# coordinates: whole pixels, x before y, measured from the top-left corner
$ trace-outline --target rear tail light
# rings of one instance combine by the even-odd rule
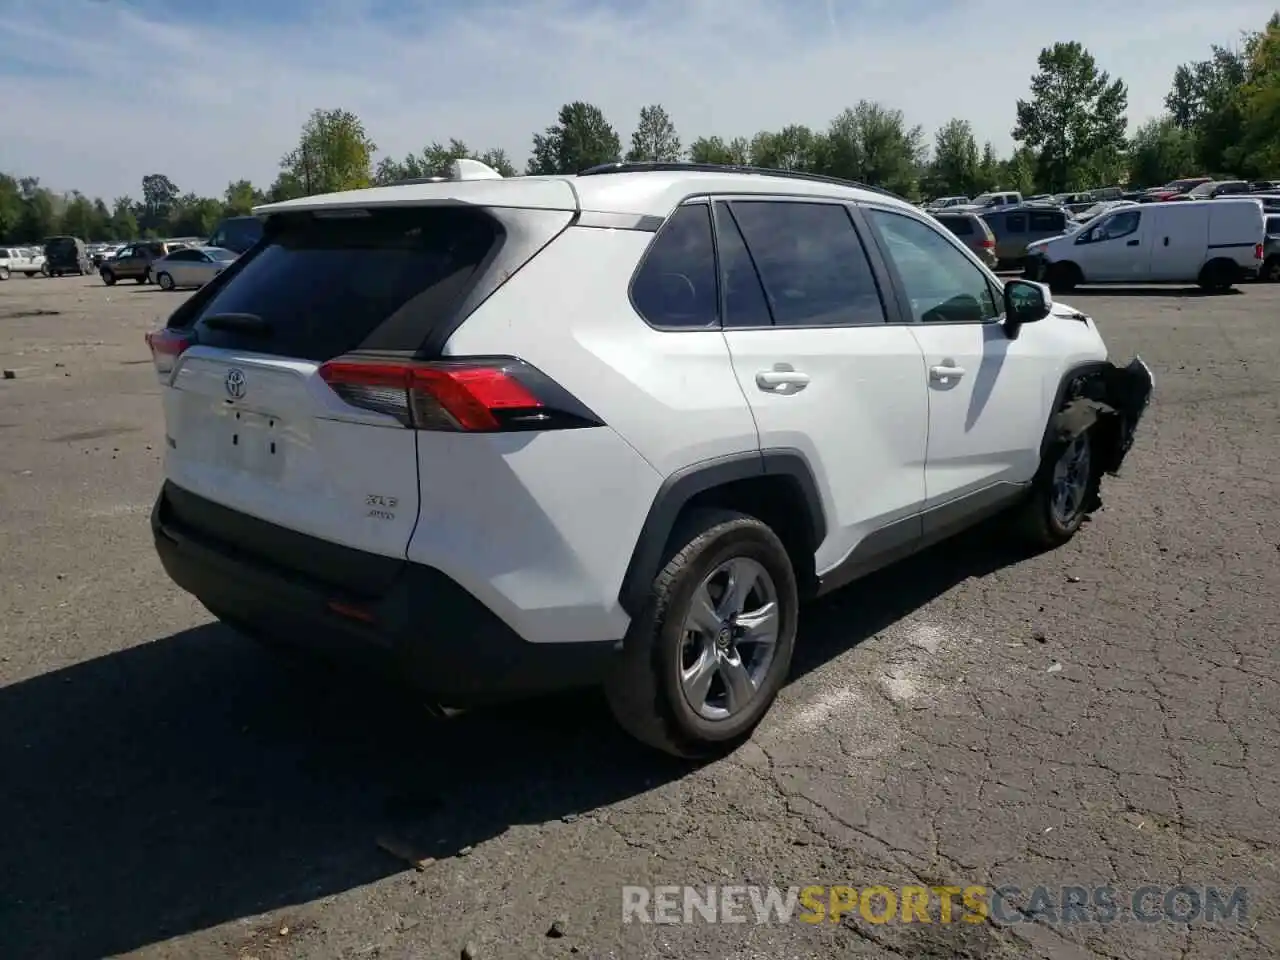
[[[182,353],[194,344],[193,338],[182,332],[166,328],[146,334],[146,342],[151,352],[154,366],[158,374],[171,375],[176,365],[177,359]]]
[[[985,249],[993,249],[995,246],[995,241],[992,239],[985,239],[980,242],[980,246]]]
[[[463,432],[499,432],[566,429],[603,425],[601,420],[571,394],[534,367],[516,358],[499,357],[426,362],[402,362],[340,358],[321,365],[319,376],[347,405],[391,416],[407,427],[421,430]]]
[[[1255,259],[1260,261],[1264,259],[1265,246],[1262,242],[1255,245],[1254,255]]]

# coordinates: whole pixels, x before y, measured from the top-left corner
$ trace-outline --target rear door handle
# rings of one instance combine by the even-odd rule
[[[958,380],[962,378],[966,372],[964,368],[958,366],[945,364],[930,367],[930,381],[945,384],[954,380]]]
[[[805,373],[788,368],[784,369],[777,368],[757,372],[755,378],[757,385],[762,391],[787,394],[795,393],[805,388],[810,382],[810,377]]]
[[[1168,246],[1170,241],[1169,237],[1164,237],[1163,240],[1163,246],[1167,247]]]
[[[1141,240],[1137,239],[1129,240],[1126,245],[1130,247],[1134,247],[1139,246]]]

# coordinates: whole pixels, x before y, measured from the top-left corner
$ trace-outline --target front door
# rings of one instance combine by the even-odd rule
[[[919,512],[925,497],[924,466],[927,438],[928,404],[922,353],[908,326],[888,323],[885,306],[863,242],[844,203],[743,198],[716,202],[715,217],[725,311],[724,328],[736,375],[755,418],[762,448],[796,448],[808,459],[819,481],[828,520],[828,537],[815,556],[819,574],[847,558],[863,543],[880,553],[914,547],[920,536]]]
[[[1043,364],[1038,360],[1033,336],[1009,340],[1002,323],[1002,295],[993,279],[943,233],[914,216],[869,206],[866,214],[875,229],[915,321],[911,328],[922,349],[926,369],[929,425],[925,472],[926,506],[931,512],[973,498],[993,501],[1013,496],[1036,473],[1045,420],[1040,401],[1045,390]]]

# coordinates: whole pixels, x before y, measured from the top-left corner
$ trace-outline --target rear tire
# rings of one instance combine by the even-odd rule
[[[114,273],[109,269],[103,269],[100,273],[102,279],[105,285],[112,286],[118,281]]]
[[[135,282],[139,285],[147,284],[149,281],[149,274],[144,274],[135,278]]]
[[[9,267],[0,267],[0,281],[6,281],[10,279],[11,273]]]
[[[1234,263],[1222,260],[1215,260],[1210,262],[1203,267],[1197,282],[1201,289],[1210,292],[1225,292],[1231,289],[1235,282],[1236,268]]]
[[[175,288],[175,284],[170,274],[166,272],[161,272],[157,277],[157,282],[161,289],[165,291],[173,291]]]
[[[1068,262],[1050,264],[1047,273],[1047,282],[1053,292],[1069,292],[1084,280],[1081,270],[1076,264]]]
[[[1265,282],[1280,283],[1280,255],[1273,255],[1266,260],[1260,274],[1260,278]]]
[[[1019,534],[1029,545],[1039,549],[1053,549],[1066,543],[1073,538],[1093,510],[1097,508],[1101,477],[1092,441],[1092,430],[1086,430],[1071,441],[1054,443],[1033,483],[1031,493],[1019,510],[1016,520]]]
[[[690,514],[673,535],[667,562],[656,577],[644,610],[632,623],[619,664],[605,685],[613,717],[633,737],[663,752],[682,758],[702,758],[729,752],[746,739],[770,707],[789,672],[798,622],[798,588],[793,566],[783,543],[769,527],[753,517],[727,510],[699,510]]]

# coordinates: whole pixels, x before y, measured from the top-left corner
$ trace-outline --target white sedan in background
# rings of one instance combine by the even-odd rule
[[[237,259],[238,254],[226,249],[215,247],[187,247],[173,252],[154,261],[150,268],[151,276],[163,290],[172,290],[182,287],[199,287],[208,282]]]

